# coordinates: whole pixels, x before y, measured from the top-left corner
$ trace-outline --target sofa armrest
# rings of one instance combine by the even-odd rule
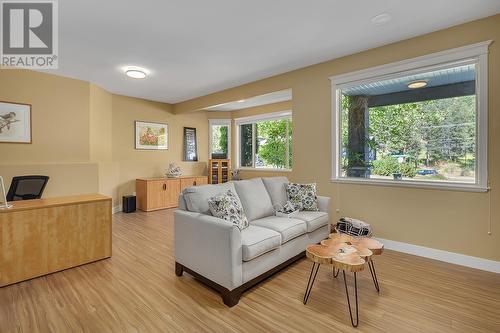
[[[318,202],[318,207],[319,211],[328,213],[329,215],[330,213],[330,201],[331,201],[330,197],[321,196],[317,196]]]
[[[242,256],[241,237],[240,230],[230,222],[208,215],[180,210],[174,211],[174,225],[175,261],[207,278],[230,290],[234,289],[242,284]]]

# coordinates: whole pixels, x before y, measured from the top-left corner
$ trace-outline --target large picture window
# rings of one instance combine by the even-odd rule
[[[486,79],[486,57],[487,47],[474,47],[477,53],[460,58],[464,50],[446,53],[436,56],[417,58],[414,63],[410,61],[373,69],[370,76],[370,70],[332,78],[335,100],[334,113],[336,136],[333,180],[388,184],[477,189],[487,189],[486,162]]]
[[[292,169],[292,121],[291,112],[281,112],[274,114],[270,114],[256,117],[242,118],[236,120],[236,124],[238,129],[238,168],[246,168],[288,170]]]

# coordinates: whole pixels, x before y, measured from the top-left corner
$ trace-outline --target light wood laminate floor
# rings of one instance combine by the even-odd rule
[[[218,294],[186,274],[179,278],[174,275],[172,210],[149,213],[117,214],[113,216],[113,254],[112,258],[6,287],[0,289],[0,332],[255,332],[500,332],[500,275],[462,267],[387,250],[381,257],[375,258],[381,289],[379,296],[375,291],[368,271],[361,272],[359,277],[360,325],[356,330],[350,326],[342,278],[332,279],[331,269],[321,268],[307,306],[301,303],[311,264],[307,259],[301,260],[245,293],[236,307],[228,308],[223,304]]]

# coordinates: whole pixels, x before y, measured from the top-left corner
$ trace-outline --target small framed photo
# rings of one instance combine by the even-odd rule
[[[0,102],[0,143],[25,143],[30,144],[32,143],[31,132],[31,105],[18,103],[4,102]]]
[[[184,139],[184,153],[183,160],[186,161],[198,161],[197,148],[196,128],[186,127],[184,127],[184,131],[183,135]]]
[[[162,123],[139,121],[135,121],[135,149],[142,150],[168,150],[168,126],[166,123]]]

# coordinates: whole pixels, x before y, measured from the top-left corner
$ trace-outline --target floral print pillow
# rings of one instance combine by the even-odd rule
[[[316,191],[316,183],[306,184],[302,184],[290,183],[285,185],[288,199],[295,207],[295,209],[302,211],[318,211],[318,207]]]
[[[230,190],[229,189],[226,193],[209,198],[208,202],[210,210],[213,216],[220,218],[233,223],[235,225],[241,230],[249,226],[248,220],[244,212],[240,201],[237,195]]]

